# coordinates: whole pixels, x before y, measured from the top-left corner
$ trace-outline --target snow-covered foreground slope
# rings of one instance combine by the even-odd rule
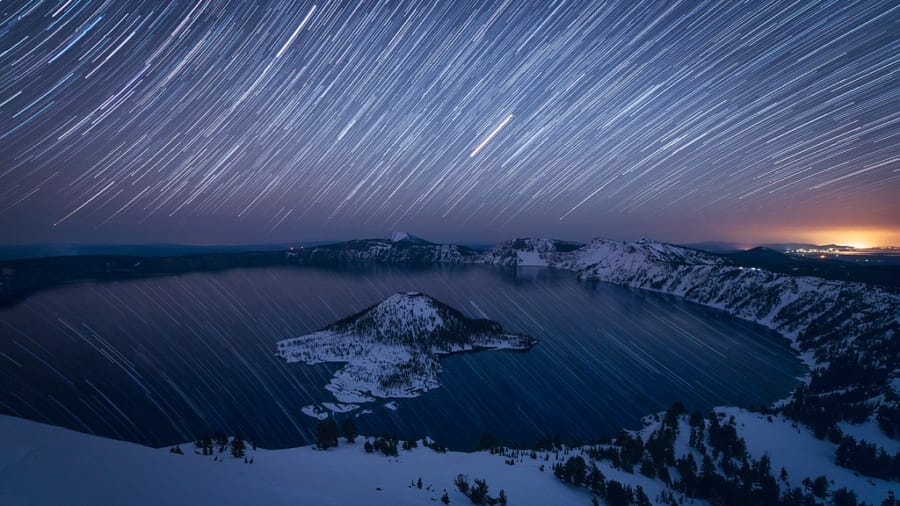
[[[402,398],[415,397],[440,386],[438,375],[441,370],[437,355],[482,349],[528,349],[535,343],[535,339],[522,335],[505,333],[497,322],[469,319],[454,309],[426,295],[416,292],[394,294],[379,304],[331,325],[320,331],[293,339],[281,341],[277,344],[278,354],[288,361],[312,364],[327,362],[342,362],[348,364],[336,373],[327,387],[341,403],[365,403],[380,398]],[[309,414],[318,418],[321,412]]]
[[[673,437],[669,444],[672,452],[665,468],[673,482],[685,480],[680,469],[692,467],[702,483],[705,465],[710,465],[714,473],[728,476],[727,480],[740,483],[743,465],[753,467],[762,459],[767,459],[777,498],[797,489],[809,494],[808,484],[823,476],[827,482],[822,496],[809,495],[806,499],[818,504],[830,504],[835,490],[844,489],[852,492],[861,503],[878,505],[891,493],[900,494],[900,483],[862,476],[835,463],[833,458],[837,445],[826,440],[816,439],[808,430],[779,415],[768,415],[731,407],[714,409],[720,427],[733,427],[740,441],[736,444],[744,449],[734,451],[740,456],[725,457],[722,450],[732,443],[717,437],[717,444],[712,441],[711,419],[697,419],[684,414],[673,417],[666,412],[644,417],[644,426],[639,430],[625,432],[630,437],[641,439],[646,452],[660,448],[652,442],[664,440],[666,431]],[[622,464],[615,465],[608,457],[610,449],[634,448],[633,444],[617,439],[610,445],[585,446],[568,450],[566,459],[580,455],[590,466],[595,464],[607,480],[613,479],[633,487],[640,485],[653,501],[666,487],[659,475],[658,463],[648,464],[654,477],[645,476],[643,462],[654,461],[645,454],[635,463],[631,473],[622,470]],[[744,496],[743,501],[753,505],[761,499]],[[750,488],[760,489],[765,485],[761,481],[754,481]],[[724,461],[734,463],[733,469],[726,471],[723,466]],[[719,496],[723,504],[730,504],[727,496]],[[703,485],[694,480],[689,488]],[[694,462],[689,466],[684,466],[682,460]],[[676,499],[681,500],[681,492],[675,492]],[[587,480],[583,486],[590,488]],[[656,452],[660,456],[667,452]]]
[[[485,452],[469,453],[439,453],[421,446],[410,451],[400,450],[398,457],[364,453],[362,439],[325,451],[305,447],[283,450],[260,450],[248,452],[254,463],[248,464],[225,453],[213,457],[196,455],[192,444],[181,445],[185,455],[174,454],[165,449],[153,449],[130,443],[101,438],[0,414],[0,504],[7,505],[218,505],[372,505],[437,504],[445,488],[453,505],[470,502],[452,484],[459,473],[487,480],[492,495],[504,490],[511,504],[530,505],[567,504],[589,504],[588,492],[570,488],[556,480],[550,472],[538,470],[541,462],[527,458],[508,466],[502,457]],[[422,489],[410,485],[420,478],[424,484]]]
[[[770,457],[773,470],[777,473],[783,466],[787,472],[788,480],[781,486],[802,487],[803,478],[813,479],[819,476],[825,476],[834,484],[831,488],[845,487],[854,492],[859,500],[871,504],[880,504],[891,489],[895,495],[900,495],[900,483],[866,477],[835,464],[834,456],[837,445],[826,440],[818,440],[808,431],[796,426],[793,422],[777,415],[769,416],[736,408],[718,408],[715,412],[723,414],[726,419],[734,418],[738,432],[746,442],[748,453],[756,460],[766,454]]]

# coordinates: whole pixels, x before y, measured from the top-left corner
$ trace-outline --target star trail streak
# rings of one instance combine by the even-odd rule
[[[900,5],[891,1],[779,2],[682,1],[678,2],[392,2],[198,1],[194,2],[53,0],[0,2],[0,221],[4,242],[57,240],[227,242],[378,235],[396,227],[422,231],[438,238],[503,238],[520,233],[574,237],[646,235],[671,240],[751,235],[768,225],[820,228],[871,226],[900,233],[900,82]]]

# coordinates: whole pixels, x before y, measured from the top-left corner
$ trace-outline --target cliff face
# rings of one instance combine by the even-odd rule
[[[288,258],[299,263],[334,264],[369,263],[403,263],[420,264],[443,263],[475,263],[480,257],[480,253],[463,246],[444,244],[435,244],[409,236],[396,241],[376,239],[351,241],[328,245],[298,249],[287,253]]]
[[[575,271],[579,278],[595,280],[678,295],[694,302],[722,309],[737,317],[764,325],[789,338],[811,369],[809,381],[785,407],[786,412],[813,426],[827,426],[842,421],[861,422],[875,417],[886,427],[895,426],[900,410],[900,341],[900,294],[871,285],[776,273],[757,268],[737,266],[723,257],[688,248],[651,241],[622,242],[597,239],[578,249],[561,251],[552,241],[526,239],[516,243],[523,249],[511,248],[508,242],[486,255],[491,263],[508,265],[510,259],[523,254],[535,254],[548,266]]]

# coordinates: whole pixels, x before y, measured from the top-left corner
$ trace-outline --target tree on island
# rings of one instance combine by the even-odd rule
[[[326,450],[329,448],[338,446],[338,428],[336,422],[329,418],[319,423],[317,429],[317,446],[319,449]]]

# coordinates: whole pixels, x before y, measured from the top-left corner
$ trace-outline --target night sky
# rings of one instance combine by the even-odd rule
[[[50,242],[231,244],[378,237],[400,229],[438,241],[494,241],[524,235],[575,239],[648,237],[670,241],[732,240],[747,243],[782,240],[900,245],[900,4],[894,1],[704,2],[447,1],[379,4],[369,2],[36,0],[0,3],[0,243]]]

